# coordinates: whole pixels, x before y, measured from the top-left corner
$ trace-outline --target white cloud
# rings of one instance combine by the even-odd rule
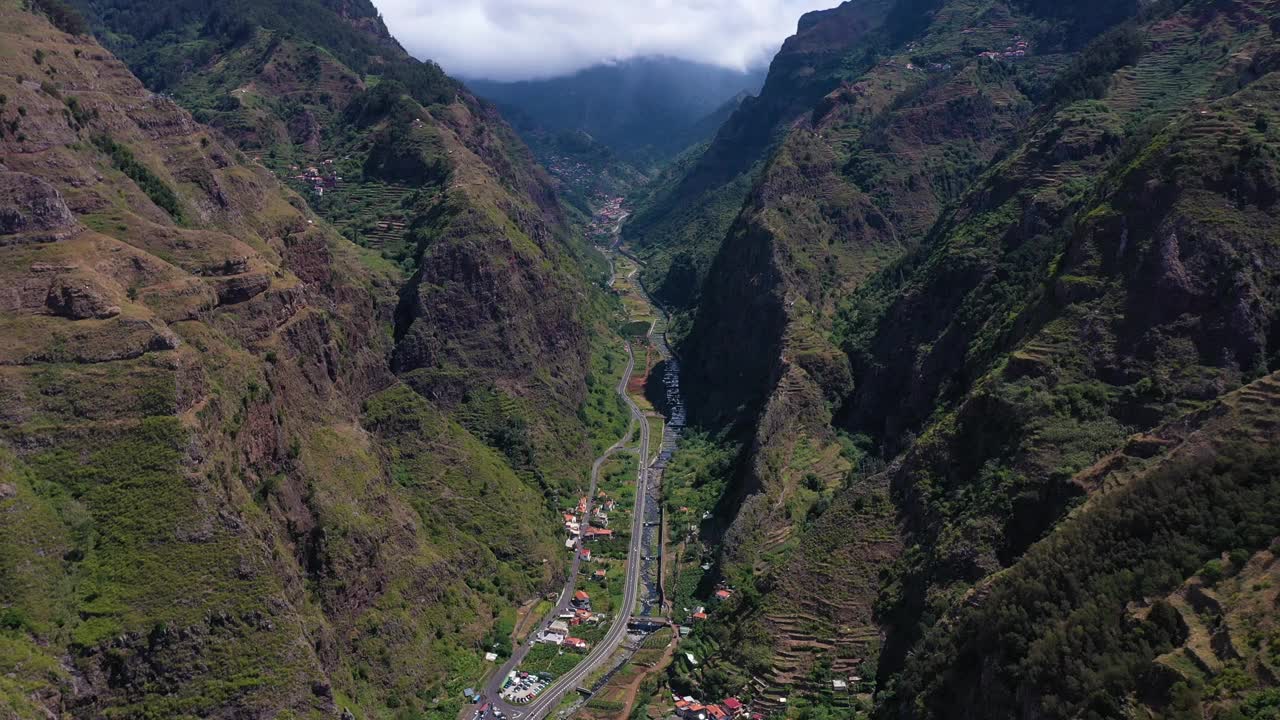
[[[794,33],[798,19],[804,12],[835,6],[840,0],[374,0],[392,33],[416,57],[434,59],[453,75],[509,80],[560,75],[598,63],[651,55],[664,55],[740,69],[765,64],[786,37]]]

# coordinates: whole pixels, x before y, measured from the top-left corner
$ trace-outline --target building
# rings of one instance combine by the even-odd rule
[[[604,528],[588,527],[585,536],[587,540],[602,539],[609,539],[613,537],[613,533],[611,529]]]
[[[584,650],[588,649],[588,643],[584,640],[580,638],[569,637],[564,640],[564,646],[578,650]]]
[[[728,720],[729,715],[720,705],[710,705],[705,707],[709,720]]]
[[[720,601],[723,601],[728,599],[732,596],[732,592],[728,590],[724,589],[720,589],[715,592],[715,598]]]
[[[593,573],[593,577],[595,580],[602,581],[606,580],[607,576],[607,570],[603,568],[599,568]]]
[[[735,697],[724,698],[721,704],[726,711],[733,717],[739,717],[745,712],[745,708],[739,699]]]
[[[707,619],[707,614],[702,611],[697,611],[691,616],[694,621],[702,621]]]
[[[590,549],[583,549],[580,554],[582,560],[586,562],[590,562],[592,554]]]
[[[590,601],[590,595],[584,591],[579,590],[575,592],[571,603],[576,607],[582,608],[589,607]]]
[[[548,628],[548,632],[567,636],[569,628],[569,624],[562,620],[553,621]]]
[[[708,716],[705,708],[702,704],[695,701],[689,701],[680,712],[681,717],[687,720],[707,720]]]
[[[560,645],[564,642],[566,635],[558,633],[548,632],[544,632],[540,637],[540,641],[547,644]]]

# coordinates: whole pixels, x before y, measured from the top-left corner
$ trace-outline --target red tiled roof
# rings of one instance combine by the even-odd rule
[[[728,709],[736,711],[742,708],[742,703],[735,697],[731,697],[723,700],[722,704]]]
[[[579,600],[585,600],[589,599],[589,595],[584,591],[579,590],[575,592],[574,599]]]

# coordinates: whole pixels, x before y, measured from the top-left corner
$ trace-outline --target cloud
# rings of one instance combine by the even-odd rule
[[[561,75],[602,62],[620,61],[642,56],[664,55],[740,69],[764,65],[794,28],[804,12],[835,6],[840,0],[374,0],[392,33],[414,56],[436,60],[450,73],[462,77],[513,80]]]

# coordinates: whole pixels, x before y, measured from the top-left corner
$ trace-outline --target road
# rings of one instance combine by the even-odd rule
[[[627,343],[628,362],[616,391],[626,404],[631,414],[631,423],[621,439],[595,460],[592,469],[587,508],[584,519],[590,516],[595,497],[600,469],[611,454],[622,448],[633,424],[638,423],[640,430],[639,456],[635,507],[633,508],[630,544],[628,549],[623,602],[604,637],[573,670],[558,678],[529,705],[511,705],[500,698],[500,689],[509,672],[520,664],[533,646],[532,639],[546,624],[547,618],[542,619],[526,640],[486,683],[484,697],[511,720],[539,720],[556,708],[566,692],[571,692],[621,644],[633,612],[639,590],[640,562],[648,472],[646,461],[649,455],[650,429],[643,412],[627,393],[627,383],[634,370],[635,358],[631,344]],[[553,618],[568,608],[575,589],[581,555],[582,540],[578,541],[565,586],[548,618]]]

